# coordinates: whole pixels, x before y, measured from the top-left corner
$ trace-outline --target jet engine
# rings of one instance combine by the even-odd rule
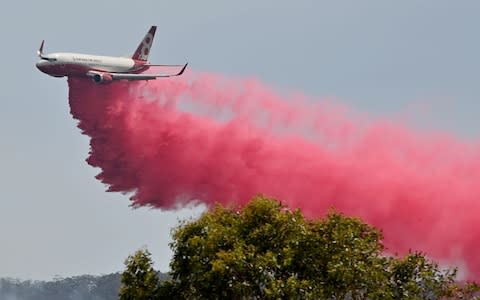
[[[107,73],[95,73],[92,78],[93,82],[97,84],[106,83],[110,83],[113,79],[111,75]]]

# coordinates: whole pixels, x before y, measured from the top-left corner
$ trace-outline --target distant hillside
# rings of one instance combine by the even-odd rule
[[[118,299],[118,293],[120,286],[121,273],[113,273],[108,275],[98,276],[85,275],[59,279],[51,281],[22,281],[17,279],[5,278],[0,278],[0,299],[5,300],[64,300],[68,299],[75,300],[113,300]],[[164,280],[169,277],[167,274],[159,273],[159,279]]]

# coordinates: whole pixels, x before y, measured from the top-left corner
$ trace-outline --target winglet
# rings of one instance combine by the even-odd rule
[[[179,76],[183,74],[188,64],[189,63],[186,63],[181,70],[176,76]]]
[[[40,57],[44,56],[43,55],[44,40],[42,40],[41,44],[38,50],[37,51],[37,55]]]

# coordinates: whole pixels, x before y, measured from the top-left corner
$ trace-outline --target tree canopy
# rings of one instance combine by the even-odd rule
[[[150,252],[146,249],[140,249],[135,254],[128,257],[125,262],[126,268],[121,277],[121,285],[119,295],[119,300],[150,300],[158,298],[159,279],[156,272],[153,267],[153,263]]]
[[[404,257],[388,257],[383,254],[382,232],[356,218],[345,216],[331,209],[323,219],[307,220],[299,210],[292,211],[274,199],[258,196],[241,209],[218,205],[204,214],[197,220],[184,222],[172,231],[173,241],[170,245],[174,253],[170,266],[172,279],[163,283],[159,296],[181,299],[346,299],[437,299],[443,297],[461,298],[467,296],[472,298],[478,287],[474,284],[458,286],[455,282],[456,270],[443,270],[420,253],[410,253]]]

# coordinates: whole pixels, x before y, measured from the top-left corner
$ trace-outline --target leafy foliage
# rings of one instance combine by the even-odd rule
[[[145,249],[143,250],[138,250],[135,254],[128,257],[125,262],[126,268],[121,277],[121,286],[119,296],[119,300],[149,300],[157,298],[159,281],[157,273],[153,268],[153,263],[150,252]]]
[[[385,257],[382,253],[383,249],[381,232],[357,218],[347,217],[332,210],[321,220],[306,220],[299,210],[291,211],[274,199],[258,196],[241,210],[217,206],[194,221],[181,223],[173,232],[173,241],[171,245],[174,255],[171,265],[172,280],[164,282],[160,293],[164,298],[189,299],[291,299],[437,299],[441,297],[462,297],[468,293],[472,296],[479,290],[474,284],[461,287],[454,283],[456,270],[443,271],[419,253],[411,253],[403,258]]]

